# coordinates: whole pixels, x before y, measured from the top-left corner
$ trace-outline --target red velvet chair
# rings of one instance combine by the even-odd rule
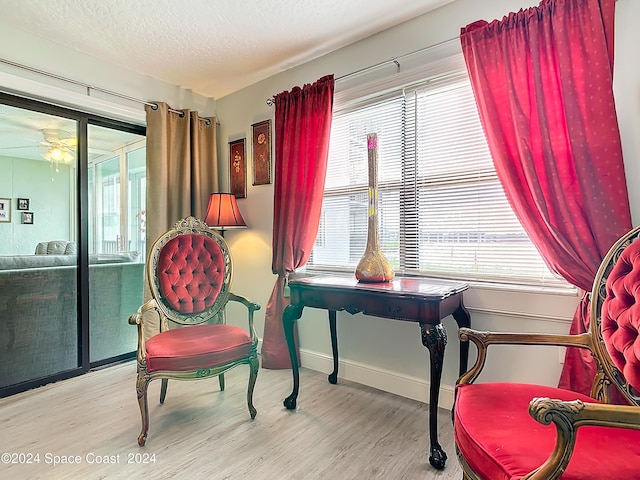
[[[591,295],[590,331],[581,335],[558,335],[479,332],[461,328],[460,339],[472,341],[478,347],[478,358],[474,366],[458,380],[453,415],[455,441],[459,459],[464,472],[463,478],[492,480],[515,479],[627,480],[640,478],[640,240],[640,226],[623,236],[606,255],[596,276]],[[590,396],[547,386],[512,383],[474,383],[484,366],[488,346],[494,344],[562,345],[590,349],[599,367]],[[609,386],[615,386],[630,405],[609,405]]]
[[[189,217],[176,223],[175,227],[159,237],[150,249],[147,266],[147,275],[152,299],[147,302],[129,319],[129,323],[138,326],[138,341],[137,358],[138,370],[136,388],[142,419],[142,429],[137,442],[142,447],[146,441],[149,425],[147,390],[150,381],[162,378],[160,403],[164,403],[168,379],[190,380],[218,376],[220,389],[224,391],[224,372],[239,365],[248,364],[250,369],[247,397],[248,407],[252,420],[256,414],[252,399],[259,366],[257,354],[257,338],[253,323],[253,314],[261,306],[230,292],[232,265],[228,247],[223,237],[199,220]],[[225,321],[225,307],[229,301],[239,302],[248,309],[248,329],[227,325]]]

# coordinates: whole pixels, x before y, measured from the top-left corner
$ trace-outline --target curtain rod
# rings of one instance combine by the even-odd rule
[[[368,66],[352,72],[348,73],[336,78],[335,81],[339,81],[368,71],[390,63],[395,63],[396,67],[396,73],[400,73],[400,64],[398,60],[408,57],[415,54],[421,53],[459,39],[459,37],[453,37],[429,46],[395,57],[383,61],[373,65]],[[270,106],[274,105],[274,96],[266,100],[267,105]]]
[[[420,53],[436,47],[441,46],[449,42],[460,39],[459,35],[437,43],[402,55],[397,57],[392,57],[392,58],[381,62],[346,74],[336,78],[335,81],[342,80],[349,77],[354,76],[379,67],[392,62],[396,64],[397,70],[396,74],[400,72],[400,65],[398,60],[414,54]],[[266,103],[269,107],[274,105],[274,97],[266,99]],[[615,0],[616,4],[619,0]]]
[[[86,88],[87,92],[87,96],[91,96],[91,90],[93,90],[113,96],[150,106],[154,110],[158,110],[158,104],[150,102],[98,87],[55,74],[14,62],[1,58],[0,57],[0,62],[11,66],[32,72]],[[183,116],[185,112],[169,108],[169,112],[177,113]],[[200,120],[205,121],[207,125],[211,125],[211,120],[207,118],[200,118]]]

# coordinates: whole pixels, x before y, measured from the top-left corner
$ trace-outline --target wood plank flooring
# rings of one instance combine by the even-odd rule
[[[247,367],[241,366],[227,373],[225,391],[220,393],[217,378],[195,381],[170,381],[165,405],[158,403],[160,381],[151,382],[149,389],[150,428],[146,447],[137,447],[140,418],[135,392],[135,363],[129,362],[0,400],[0,453],[12,454],[16,464],[6,463],[6,454],[0,464],[0,479],[114,479],[313,480],[317,479],[348,480],[378,479],[397,480],[462,478],[453,446],[450,412],[441,409],[439,416],[440,442],[449,457],[444,471],[437,471],[428,464],[428,405],[340,379],[338,385],[329,385],[325,374],[301,368],[301,385],[297,411],[287,411],[281,403],[291,390],[292,378],[290,370],[260,370],[254,395],[257,417],[251,421],[246,404]],[[66,459],[79,460],[77,464],[52,464]],[[40,463],[23,464],[27,460],[36,460],[37,454]]]

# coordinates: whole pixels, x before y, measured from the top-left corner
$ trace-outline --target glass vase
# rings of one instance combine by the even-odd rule
[[[394,274],[391,264],[385,257],[380,249],[378,220],[378,190],[377,167],[377,157],[378,147],[377,134],[371,132],[367,137],[368,167],[368,198],[369,202],[368,215],[368,225],[367,242],[364,254],[357,266],[355,272],[356,279],[360,282],[376,283],[381,282],[389,282],[393,280]]]

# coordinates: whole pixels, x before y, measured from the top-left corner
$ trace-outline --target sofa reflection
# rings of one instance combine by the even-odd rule
[[[0,388],[75,368],[78,364],[77,256],[73,254],[29,255],[0,256]],[[135,351],[137,343],[136,333],[128,326],[127,319],[143,301],[144,264],[140,263],[137,251],[113,254],[93,254],[89,256],[90,358],[92,362]]]

